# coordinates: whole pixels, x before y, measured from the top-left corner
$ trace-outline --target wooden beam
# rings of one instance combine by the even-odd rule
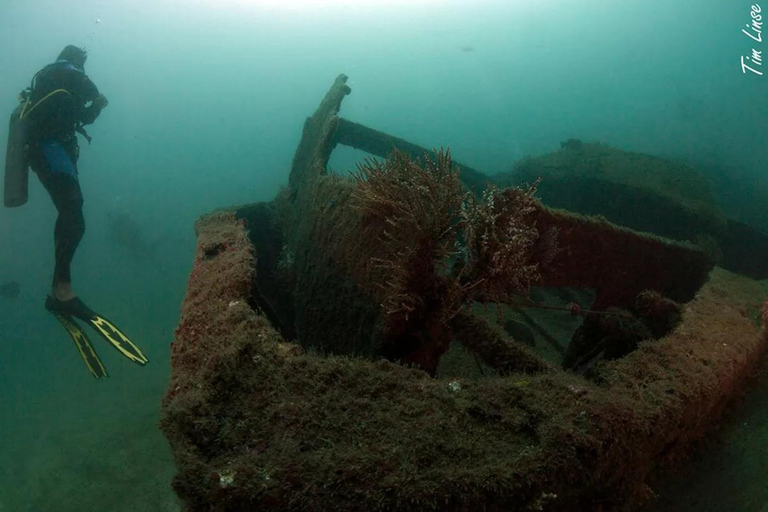
[[[394,148],[406,153],[415,159],[422,160],[425,154],[429,155],[431,159],[436,159],[435,152],[409,142],[405,140],[342,118],[338,118],[338,123],[334,142],[361,150],[382,158],[387,158]],[[476,192],[483,190],[491,181],[487,175],[468,166],[452,160],[460,169],[460,179],[467,187]]]

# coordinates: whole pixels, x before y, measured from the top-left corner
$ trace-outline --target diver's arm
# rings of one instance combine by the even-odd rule
[[[87,77],[85,77],[85,82],[83,85],[83,97],[86,103],[90,102],[90,106],[84,107],[81,119],[82,124],[87,125],[93,123],[100,114],[103,109],[108,105],[108,101],[104,95],[100,93],[95,84]]]

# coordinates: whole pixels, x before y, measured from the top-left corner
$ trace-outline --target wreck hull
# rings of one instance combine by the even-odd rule
[[[309,353],[282,338],[253,302],[257,255],[245,226],[234,213],[221,212],[198,221],[198,249],[172,351],[172,377],[163,402],[162,430],[171,444],[178,471],[173,484],[187,511],[333,511],[600,510],[632,510],[649,496],[648,480],[655,468],[681,454],[718,422],[727,403],[740,393],[766,348],[766,337],[756,321],[760,299],[747,281],[718,270],[685,307],[682,322],[668,337],[644,344],[626,358],[605,364],[598,384],[559,370],[449,383],[389,362]]]

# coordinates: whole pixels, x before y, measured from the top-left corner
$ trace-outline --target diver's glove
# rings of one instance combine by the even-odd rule
[[[101,110],[108,106],[109,103],[106,97],[102,94],[101,94],[93,100],[92,105],[95,106]]]

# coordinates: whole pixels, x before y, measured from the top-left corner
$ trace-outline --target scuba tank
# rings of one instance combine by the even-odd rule
[[[33,79],[31,86],[22,91],[19,95],[20,103],[10,116],[6,155],[4,185],[4,203],[6,207],[16,207],[24,205],[28,198],[28,183],[29,169],[28,146],[30,131],[30,125],[29,114],[49,98],[60,93],[71,95],[66,89],[56,89],[46,95],[35,103],[31,104],[32,93],[34,89],[38,72]]]
[[[22,91],[19,95],[20,103],[10,116],[6,155],[4,185],[4,203],[6,207],[17,207],[26,203],[28,198],[28,187],[29,165],[28,145],[33,125],[30,121],[30,114],[39,106],[51,97],[59,94],[72,95],[69,91],[61,88],[52,90],[39,99],[33,104],[32,99],[37,83],[37,78],[41,72],[48,68],[47,67],[35,74],[29,87]],[[77,131],[85,136],[90,143],[90,138],[84,130],[82,124],[77,127]],[[73,65],[65,61],[58,61],[54,65],[62,62],[69,66]],[[82,73],[82,69],[74,68]]]
[[[26,203],[28,198],[28,185],[29,163],[27,155],[27,142],[28,122],[22,115],[26,101],[22,101],[14,110],[10,117],[5,166],[4,189],[4,203],[6,207],[17,207]]]

